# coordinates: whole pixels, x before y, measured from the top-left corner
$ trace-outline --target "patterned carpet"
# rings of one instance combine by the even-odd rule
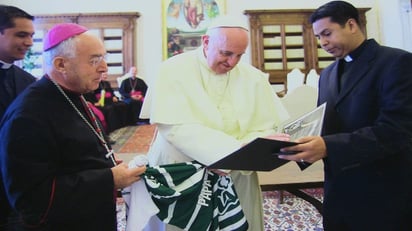
[[[281,196],[281,191],[266,191],[262,193],[264,201],[264,217],[265,231],[322,231],[322,217],[316,209],[316,208],[309,203],[287,192],[283,192],[283,197],[282,204],[280,200]],[[139,126],[132,126],[119,129],[110,134],[111,139],[117,142],[112,146],[116,153],[120,153],[125,154],[129,153],[132,155],[138,153],[147,153],[153,138],[156,127],[152,125],[141,125]],[[304,192],[320,200],[323,200],[323,189],[319,188],[317,189],[310,189],[304,190]],[[119,220],[118,230],[123,231],[125,227],[125,220]],[[125,211],[120,210],[119,215]]]
[[[308,230],[319,231],[323,230],[322,221],[322,217],[313,205],[287,192],[283,192],[283,200],[280,204],[280,191],[267,191],[263,193],[265,231],[310,231]],[[323,200],[323,189],[310,189],[304,190],[304,192],[315,197],[319,200]]]
[[[147,153],[151,143],[156,127],[153,125],[141,125],[137,126],[131,126],[122,128],[114,131],[110,134],[110,138],[117,142],[112,146],[116,153]]]

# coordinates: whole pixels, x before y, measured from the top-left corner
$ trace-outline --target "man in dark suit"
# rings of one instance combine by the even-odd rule
[[[33,44],[34,27],[33,23],[34,17],[14,6],[0,5],[0,67],[0,118],[2,117],[8,106],[20,92],[24,90],[27,86],[35,81],[35,77],[16,66],[12,64],[16,61],[23,59],[26,53]]]
[[[0,5],[0,121],[8,107],[17,96],[21,92],[29,85],[35,81],[34,77],[17,66],[13,64],[15,61],[23,59],[26,53],[33,44],[34,25],[33,24],[34,17],[22,10],[14,6]],[[6,223],[9,211],[9,206],[4,194],[3,181],[0,173],[0,230],[2,230]]]
[[[375,40],[366,38],[360,27],[357,8],[344,1],[332,1],[318,8],[310,18],[314,33],[319,40],[322,48],[336,57],[338,60],[323,70],[320,76],[318,105],[327,102],[322,136],[306,137],[297,140],[300,144],[282,150],[285,151],[299,151],[294,155],[284,155],[280,158],[311,163],[323,158],[325,175],[323,217],[325,230],[412,230],[412,222],[408,221],[412,218],[412,54],[403,50],[381,46]]]

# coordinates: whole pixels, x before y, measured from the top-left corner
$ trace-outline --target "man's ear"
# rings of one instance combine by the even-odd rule
[[[201,39],[204,46],[205,44],[207,46],[209,42],[209,37],[211,36],[207,35],[202,35]]]
[[[351,31],[358,30],[359,30],[359,26],[356,21],[356,20],[351,18],[349,19],[348,19],[347,23],[349,27],[349,28]]]
[[[66,71],[66,63],[64,58],[62,57],[56,57],[53,59],[53,63],[54,69],[60,72],[65,73]]]

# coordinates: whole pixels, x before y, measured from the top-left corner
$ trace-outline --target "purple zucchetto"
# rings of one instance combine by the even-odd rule
[[[45,37],[43,47],[43,51],[46,51],[56,46],[69,38],[83,33],[89,30],[85,27],[74,23],[62,23],[54,26],[50,29]]]

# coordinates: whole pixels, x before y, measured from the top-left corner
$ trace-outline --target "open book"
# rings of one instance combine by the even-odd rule
[[[281,141],[262,138],[258,138],[234,152],[209,166],[209,168],[220,169],[242,170],[263,171],[270,171],[287,163],[289,161],[277,158],[280,153],[281,148],[298,144],[292,141],[300,137],[320,135],[323,123],[324,113],[325,115],[326,102],[313,110],[308,112],[292,121],[282,125],[279,128],[279,132],[287,133],[291,135],[291,142]],[[284,154],[294,154],[292,153],[281,153]],[[300,166],[302,170],[305,167]]]

